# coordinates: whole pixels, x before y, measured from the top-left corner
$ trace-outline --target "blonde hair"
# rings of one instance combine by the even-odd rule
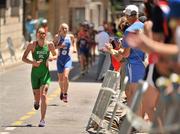
[[[64,23],[62,23],[59,28],[60,29],[62,29],[62,27],[66,27],[68,31],[69,29],[69,28],[68,24]]]

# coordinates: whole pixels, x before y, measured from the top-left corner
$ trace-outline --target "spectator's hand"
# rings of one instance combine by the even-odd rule
[[[53,58],[49,58],[48,61],[51,62],[55,59]]]
[[[104,47],[100,50],[104,52],[108,52],[108,49],[105,47]]]
[[[52,61],[57,59],[57,56],[52,56],[50,57],[49,57],[47,61],[52,62]]]
[[[112,48],[113,50],[112,44],[108,43],[105,43],[105,48],[110,51]]]

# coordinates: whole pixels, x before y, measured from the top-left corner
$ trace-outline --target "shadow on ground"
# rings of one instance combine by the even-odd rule
[[[5,125],[0,127],[6,127],[4,128],[9,127],[39,127],[36,125],[30,124],[27,124],[23,125]]]
[[[80,72],[80,67],[79,62],[73,62],[72,65],[73,63],[73,68],[70,72],[69,76],[69,80],[75,82],[90,82],[94,83],[95,82],[100,83],[103,81],[96,81],[97,67],[97,63],[93,63],[93,65],[89,67],[89,68],[88,72],[87,72],[82,75]],[[51,70],[50,72],[52,81],[58,81],[57,70]]]

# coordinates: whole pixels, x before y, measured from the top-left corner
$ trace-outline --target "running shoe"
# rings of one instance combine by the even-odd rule
[[[38,110],[40,106],[39,103],[35,102],[34,103],[34,109],[37,110]]]
[[[60,100],[63,100],[63,93],[60,93]]]
[[[43,120],[41,120],[38,126],[41,127],[45,127],[45,121]]]
[[[67,93],[64,93],[63,98],[63,100],[66,104],[68,102],[67,97]]]

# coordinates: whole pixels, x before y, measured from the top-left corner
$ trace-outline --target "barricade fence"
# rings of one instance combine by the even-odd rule
[[[160,95],[159,104],[156,109],[154,121],[150,122],[145,121],[142,117],[138,116],[136,113],[141,102],[143,94],[147,91],[148,87],[148,82],[140,80],[138,84],[138,89],[135,94],[131,103],[130,107],[122,102],[121,93],[125,90],[127,83],[127,78],[125,78],[120,87],[120,91],[112,89],[112,84],[108,89],[102,87],[100,91],[95,104],[88,124],[86,128],[87,132],[92,127],[97,133],[120,134],[131,134],[134,128],[138,132],[142,132],[155,134],[160,133],[176,133],[180,132],[180,91],[180,75],[172,74],[169,79],[165,78],[160,78],[157,80],[158,90],[160,91]],[[107,83],[108,79],[112,79],[113,71],[106,73],[109,75],[106,75],[102,85],[103,87]],[[117,112],[120,109],[125,111],[125,116],[118,115]],[[170,84],[172,92],[169,94],[167,94],[167,90],[169,87]],[[116,120],[116,127],[114,127],[114,120]],[[111,112],[107,109],[111,106]],[[117,116],[119,116],[120,120],[117,120]]]
[[[107,113],[108,108],[112,102],[116,95],[116,93],[115,88],[118,81],[119,73],[114,71],[108,70],[105,76],[99,92],[95,104],[93,108],[92,113],[90,117],[87,125],[86,130],[87,131],[91,128],[93,128],[99,133],[102,127],[103,128],[106,124],[104,118]]]
[[[23,35],[21,41],[18,46],[16,41],[14,42],[13,38],[9,36],[8,38],[7,36],[6,43],[6,47],[2,48],[0,48],[0,64],[3,68],[3,70],[5,66],[6,68],[6,65],[10,65],[16,62],[21,60],[22,54],[23,52],[26,48],[29,42],[25,41],[25,39]]]

